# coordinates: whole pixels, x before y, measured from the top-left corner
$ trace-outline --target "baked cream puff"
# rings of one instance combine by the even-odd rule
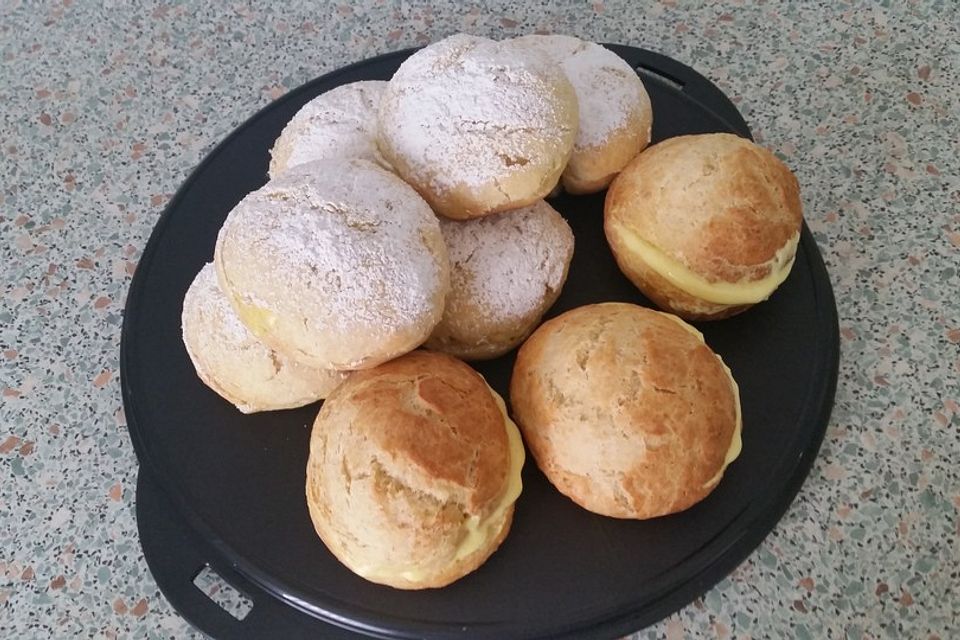
[[[340,86],[326,92],[306,103],[286,125],[271,150],[269,173],[271,179],[276,178],[289,168],[317,160],[362,158],[369,160],[389,169],[389,165],[379,152],[376,139],[377,117],[381,96],[387,85],[386,81],[359,81]]]
[[[465,221],[439,219],[450,260],[451,283],[442,318],[425,345],[429,349],[440,351],[468,360],[490,359],[500,356],[518,346],[534,329],[559,296],[566,279],[574,248],[574,236],[565,219],[544,200],[518,210]]]
[[[641,79],[626,61],[612,51],[598,44],[570,36],[531,34],[507,41],[511,46],[543,52],[560,67],[575,89],[579,106],[579,125],[573,152],[561,178],[565,191],[576,194],[592,193],[606,188],[617,174],[650,142],[653,116],[651,102]]]
[[[318,535],[334,555],[353,572],[370,581],[402,589],[440,588],[475,570],[499,547],[510,529],[515,502],[520,494],[524,450],[519,432],[507,414],[503,401],[472,368],[448,355],[417,350],[378,367],[355,373],[326,400],[315,422],[311,438],[306,487],[308,509]]]
[[[242,321],[264,344],[307,366],[322,369],[350,370],[368,368],[415,349],[429,336],[441,317],[449,284],[449,263],[439,224],[426,202],[409,186],[392,173],[365,159],[315,161],[296,166],[245,197],[229,214],[219,234],[214,257],[219,283]]]
[[[728,367],[705,343],[701,334],[677,317],[630,304],[608,303],[579,307],[542,324],[519,350],[511,381],[510,398],[514,416],[540,469],[561,492],[591,512],[618,518],[647,519],[684,510],[706,497],[717,486],[729,464],[739,455],[741,446],[741,417],[738,388]]]
[[[793,265],[803,220],[798,181],[788,167],[770,152],[748,140],[731,134],[705,134],[675,137],[648,148],[633,160],[613,182],[605,199],[604,220],[605,234],[621,271],[655,304],[686,319],[717,319],[734,315],[769,297],[787,279]]]
[[[438,214],[454,219],[474,218],[525,207],[547,196],[557,184],[571,154],[578,127],[578,105],[575,90],[557,65],[543,54],[480,37],[458,33],[421,49],[405,60],[386,87],[379,110],[379,149],[395,171],[424,197]]]

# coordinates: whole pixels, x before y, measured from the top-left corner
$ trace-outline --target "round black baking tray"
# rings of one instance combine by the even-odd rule
[[[686,605],[725,576],[755,548],[782,515],[803,483],[822,440],[835,393],[839,348],[836,309],[827,273],[810,231],[804,226],[793,272],[769,300],[732,319],[697,325],[740,382],[743,410],[743,452],[708,499],[680,514],[644,522],[603,518],[579,508],[554,489],[529,459],[512,531],[500,549],[480,569],[445,589],[407,592],[367,583],[339,564],[315,535],[303,498],[309,431],[319,406],[245,416],[200,383],[181,343],[180,313],[183,296],[197,271],[211,259],[217,232],[232,206],[267,180],[268,150],[284,125],[306,101],[338,85],[359,80],[389,79],[410,50],[362,61],[309,82],[263,109],[223,141],[188,178],[162,215],[141,258],[128,295],[121,344],[122,391],[130,435],[141,465],[136,507],[143,551],[163,593],[188,621],[216,638],[299,637],[468,638],[609,638],[639,629]],[[724,131],[750,137],[746,123],[722,92],[693,70],[667,57],[632,47],[608,45],[641,74],[654,106],[654,141],[682,134]],[[588,303],[618,300],[650,305],[617,269],[602,232],[603,193],[591,196],[562,196],[551,201],[573,228],[577,243],[568,281],[549,317]],[[235,620],[196,589],[191,579],[207,563],[254,603],[245,619]],[[515,353],[475,366],[505,398]]]

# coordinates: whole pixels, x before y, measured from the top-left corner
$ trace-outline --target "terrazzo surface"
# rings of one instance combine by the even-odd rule
[[[635,636],[639,638],[960,638],[960,301],[960,2],[803,3],[555,2],[439,3],[375,0],[353,3],[24,3],[0,0],[0,361],[0,638],[201,638],[158,593],[139,549],[134,514],[136,460],[125,429],[118,366],[122,305],[141,250],[168,199],[206,153],[242,121],[278,96],[325,71],[365,57],[438,39],[457,30],[498,37],[544,29],[659,50],[697,68],[733,97],[758,138],[792,165],[803,187],[807,219],[827,262],[838,302],[842,355],[835,409],[819,457],[793,506],[765,542],[737,570],[695,603]]]

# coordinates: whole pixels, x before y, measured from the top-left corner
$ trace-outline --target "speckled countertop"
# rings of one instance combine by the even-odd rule
[[[644,638],[954,638],[960,635],[960,181],[960,8],[957,2],[694,2],[436,2],[369,0],[353,3],[173,3],[69,2],[45,4],[1,0],[0,10],[0,275],[0,638],[97,637],[199,637],[160,596],[139,550],[134,515],[136,460],[126,433],[120,395],[118,360],[122,305],[141,250],[165,203],[205,153],[248,116],[291,88],[344,63],[463,31],[499,37],[543,29],[657,49],[697,68],[732,96],[760,140],[789,161],[804,188],[807,220],[821,246],[837,294],[842,340],[840,381],[833,416],[815,468],[789,512],[750,559],[697,602],[637,636]]]

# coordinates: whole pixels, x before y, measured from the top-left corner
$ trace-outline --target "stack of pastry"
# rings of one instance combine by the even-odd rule
[[[587,509],[614,517],[648,518],[686,508],[710,493],[740,448],[739,394],[731,374],[697,331],[675,316],[624,304],[583,306],[545,324],[531,336],[564,287],[575,243],[569,226],[544,198],[561,188],[575,195],[609,189],[603,224],[622,270],[656,303],[691,318],[729,315],[768,295],[790,270],[798,226],[787,176],[768,153],[726,138],[651,146],[652,106],[640,79],[622,59],[602,46],[565,36],[528,36],[504,42],[456,34],[408,57],[389,82],[359,82],[335,88],[306,104],[283,130],[272,149],[269,183],[245,197],[225,219],[211,263],[201,270],[185,297],[182,320],[185,347],[203,382],[245,412],[295,407],[326,398],[312,430],[306,492],[311,519],[321,540],[350,570],[371,581],[407,589],[444,586],[477,568],[496,550],[510,529],[525,454],[520,431],[541,469],[560,490]],[[530,337],[517,358],[510,397],[519,432],[500,397],[462,360],[488,359],[511,351]],[[734,172],[746,187],[724,186],[724,172]],[[732,237],[742,251],[716,249]]]

